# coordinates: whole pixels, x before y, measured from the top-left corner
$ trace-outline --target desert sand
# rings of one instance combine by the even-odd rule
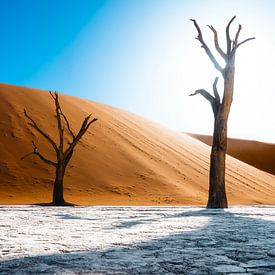
[[[275,175],[275,144],[271,143],[266,143],[253,140],[247,140],[232,138],[228,138],[228,149],[227,153],[233,157],[238,159],[255,167],[262,170]],[[188,134],[193,137],[194,137],[208,145],[212,146],[212,136],[207,135],[193,134]]]
[[[78,130],[83,119],[87,114],[91,113],[99,119],[89,130],[77,147],[67,170],[64,184],[66,200],[77,204],[90,205],[205,205],[207,200],[209,159],[210,147],[190,136],[172,131],[153,122],[128,112],[102,104],[66,95],[60,95],[60,102],[64,112],[71,122],[71,126],[74,131]],[[55,159],[51,146],[33,129],[29,127],[23,113],[24,108],[51,137],[57,140],[56,122],[54,116],[54,104],[48,92],[44,91],[10,85],[0,84],[0,177],[0,204],[25,204],[51,201],[52,181],[54,174],[52,167],[46,165],[33,155],[22,160],[23,156],[32,151],[31,141],[34,140],[38,145],[39,151],[54,161]],[[230,204],[275,204],[275,176],[267,173],[231,157],[227,157],[227,173],[226,174],[228,199]]]

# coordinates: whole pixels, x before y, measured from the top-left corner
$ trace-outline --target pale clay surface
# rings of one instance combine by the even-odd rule
[[[228,210],[209,210],[193,207],[64,207],[59,208],[32,206],[1,206],[0,211],[0,274],[153,274],[275,274],[275,207],[233,207]]]

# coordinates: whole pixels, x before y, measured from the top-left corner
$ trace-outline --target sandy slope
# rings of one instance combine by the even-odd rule
[[[269,143],[260,142],[252,140],[247,140],[228,138],[228,154],[235,158],[247,163],[257,168],[272,174],[275,175],[275,144]],[[189,135],[194,137],[203,142],[211,146],[212,142],[212,137],[208,135],[190,134]]]
[[[72,122],[72,128],[76,131],[85,115],[91,112],[99,119],[90,130],[76,149],[65,178],[65,196],[67,200],[80,204],[112,204],[116,205],[125,204],[135,205],[174,204],[206,204],[208,185],[209,147],[189,136],[176,133],[147,120],[127,112],[101,104],[73,97],[61,95],[61,103],[64,111]],[[55,159],[51,148],[36,132],[27,125],[23,112],[24,107],[52,137],[56,140],[56,122],[53,115],[53,103],[48,93],[44,91],[1,84],[0,89],[0,172],[1,178],[0,203],[29,203],[45,201],[50,201],[52,185],[53,170],[34,156],[21,160],[21,157],[32,150],[31,139],[35,140],[39,146],[39,150],[49,158]],[[230,157],[229,156],[227,174],[227,190],[230,203],[275,203],[275,177]]]

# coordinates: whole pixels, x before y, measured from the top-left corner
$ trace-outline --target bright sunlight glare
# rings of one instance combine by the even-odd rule
[[[156,121],[178,131],[211,134],[213,127],[213,116],[209,103],[199,96],[188,97],[195,90],[201,88],[211,91],[214,78],[219,75],[196,39],[197,32],[189,19],[195,18],[201,27],[205,40],[214,52],[213,35],[207,24],[212,25],[218,30],[221,47],[225,48],[225,28],[229,20],[235,15],[237,16],[231,30],[232,37],[238,27],[242,23],[241,40],[255,35],[256,40],[250,41],[239,48],[236,57],[236,73],[234,99],[229,119],[229,136],[250,139],[254,139],[275,142],[275,84],[273,80],[275,73],[274,29],[275,23],[274,14],[275,2],[267,0],[220,1],[216,0],[172,1],[153,1],[106,1],[105,5],[95,14],[70,45],[41,70],[22,83],[24,85],[56,90],[123,108]],[[222,93],[222,78],[220,75],[219,92]],[[221,59],[216,55],[217,59],[222,63]]]

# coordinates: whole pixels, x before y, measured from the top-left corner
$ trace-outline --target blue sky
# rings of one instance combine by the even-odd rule
[[[237,54],[235,96],[230,117],[229,130],[230,136],[270,141],[275,141],[275,111],[273,107],[275,100],[274,68],[275,60],[274,46],[275,40],[274,0],[233,0],[229,1],[207,0],[118,0],[103,1],[81,0],[1,0],[0,30],[2,41],[0,45],[0,78],[1,82],[57,91],[113,105],[147,117],[178,131],[212,133],[213,123],[211,109],[203,99],[187,97],[194,89],[211,87],[213,80],[217,73],[194,38],[196,33],[189,19],[196,18],[201,26],[208,44],[212,46],[211,32],[206,28],[206,24],[213,24],[220,32],[222,40],[225,26],[232,15],[238,15],[232,33],[239,23],[243,24],[242,38],[256,36],[256,40],[244,46]]]
[[[1,9],[0,28],[2,39],[0,55],[2,63],[1,70],[1,77],[3,81],[18,84],[26,81],[38,73],[43,71],[47,65],[54,61],[77,37],[79,33],[103,5],[104,1],[76,1],[60,0],[56,1],[52,0],[1,0],[0,5]],[[51,80],[48,81],[50,86]]]

